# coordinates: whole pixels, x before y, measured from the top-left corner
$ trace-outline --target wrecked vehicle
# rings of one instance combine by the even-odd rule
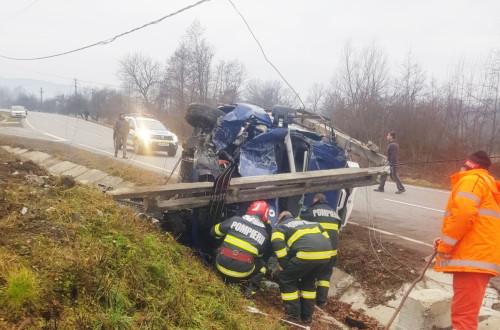
[[[352,211],[355,188],[375,184],[380,176],[388,171],[382,167],[360,167],[356,162],[348,161],[353,154],[369,165],[385,163],[385,157],[377,153],[373,145],[366,145],[333,128],[320,116],[306,112],[280,106],[267,111],[259,106],[243,103],[238,103],[215,108],[201,104],[190,104],[185,118],[194,129],[192,136],[183,144],[182,156],[180,160],[179,183],[152,187],[122,188],[109,193],[117,200],[141,201],[147,212],[153,213],[160,218],[162,227],[173,234],[180,242],[193,247],[203,254],[210,255],[217,244],[209,233],[213,225],[233,215],[242,215],[251,201],[266,200],[271,206],[270,219],[273,224],[279,211],[288,210],[298,217],[304,207],[310,205],[313,193],[324,192],[330,206],[336,209],[344,227]]]
[[[303,172],[351,167],[360,167],[357,163],[348,161],[346,151],[337,145],[334,134],[321,135],[293,122],[297,117],[296,110],[278,105],[269,113],[259,106],[241,103],[213,108],[200,104],[193,104],[188,108],[186,119],[194,129],[193,135],[184,146],[181,163],[180,182],[214,182],[214,196],[224,192],[232,178]],[[241,215],[249,203],[241,203],[226,205],[222,200],[213,200],[206,210],[196,210],[195,218],[204,218],[203,222],[189,220],[190,224],[204,228],[190,228],[191,232],[198,232],[190,240],[195,246],[200,238],[213,224],[233,215]],[[288,210],[299,217],[303,207],[311,204],[313,193],[269,199],[267,201],[271,207],[271,221],[275,223],[277,214],[283,210]],[[352,210],[355,188],[347,188],[324,192],[330,206],[337,210],[342,220],[342,225],[346,224]],[[179,216],[167,214],[167,222]],[[181,228],[188,229],[183,224]]]

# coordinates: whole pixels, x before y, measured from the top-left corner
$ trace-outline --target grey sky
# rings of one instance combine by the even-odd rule
[[[461,58],[471,62],[478,62],[492,50],[500,48],[500,0],[469,0],[354,0],[348,1],[318,0],[234,0],[254,29],[270,57],[305,98],[309,87],[315,82],[329,82],[338,63],[341,51],[347,40],[357,47],[368,46],[374,42],[388,54],[391,66],[394,70],[410,50],[428,74],[442,79]],[[116,84],[117,61],[128,52],[140,51],[164,62],[173,51],[188,26],[197,18],[206,29],[206,35],[215,48],[217,58],[231,59],[235,57],[245,64],[250,78],[279,79],[263,60],[243,24],[225,0],[213,0],[199,7],[105,46],[58,58],[33,62],[13,62],[0,59],[0,77],[31,78],[71,84],[69,80],[57,76]],[[192,0],[38,0],[25,11],[20,11],[34,0],[0,0],[0,53],[19,57],[40,56],[73,48],[103,39],[166,14],[192,2]]]

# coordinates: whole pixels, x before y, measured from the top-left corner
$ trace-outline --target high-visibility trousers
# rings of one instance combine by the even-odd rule
[[[309,321],[314,311],[314,306],[316,302],[316,282],[319,274],[324,272],[326,268],[330,266],[330,260],[304,261],[294,257],[285,263],[283,270],[279,275],[280,288],[283,302],[287,316],[292,319],[298,320]]]
[[[451,307],[452,325],[454,330],[477,330],[478,324],[478,316],[489,280],[491,276],[490,274],[463,272],[453,272],[453,288],[454,294]]]
[[[332,257],[332,258],[328,267],[324,267],[324,270],[318,274],[317,285],[317,293],[316,302],[318,306],[324,306],[327,302],[330,285],[330,281],[333,271],[333,269],[336,263],[336,257]]]

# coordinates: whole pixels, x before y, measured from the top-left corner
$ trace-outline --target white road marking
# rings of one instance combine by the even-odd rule
[[[148,167],[157,169],[163,171],[167,171],[166,168],[162,168],[148,163],[132,159],[127,159],[127,161],[128,161],[140,164]],[[90,146],[82,144],[77,144],[85,148],[89,149],[103,153],[110,155],[114,155],[114,154],[108,151],[100,149]]]
[[[436,192],[445,194],[449,194],[451,192],[446,190],[433,188],[420,187],[412,185],[405,185],[405,186],[410,188],[413,189],[425,191]]]
[[[28,117],[26,117],[25,120],[26,124],[33,130],[50,137],[56,140],[57,141],[63,142],[64,141],[68,141],[65,139],[60,137],[49,133],[36,128],[29,122]]]
[[[410,203],[408,203],[396,200],[388,199],[384,199],[384,200],[389,202],[396,203],[409,206],[420,208],[437,212],[441,213],[445,213],[443,209],[438,209],[424,206]]]
[[[68,141],[65,139],[52,134],[46,132],[42,133],[47,136],[51,137],[61,142]]]
[[[389,232],[375,228],[359,224],[355,222],[350,221],[346,224],[351,224],[357,226],[380,233],[390,236],[392,236],[411,242],[433,248],[433,245],[425,242],[414,239],[401,235]]]

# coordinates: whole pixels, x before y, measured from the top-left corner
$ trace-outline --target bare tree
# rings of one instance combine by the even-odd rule
[[[400,78],[396,82],[396,94],[407,108],[414,108],[416,104],[417,99],[421,94],[425,86],[425,74],[421,67],[414,60],[412,56],[411,52],[409,52],[405,61],[402,66],[401,71]]]
[[[387,118],[386,107],[384,107],[383,100],[387,97],[388,77],[387,58],[385,54],[374,45],[359,51],[354,50],[350,44],[346,44],[342,56],[339,73],[333,83],[336,93],[340,98],[339,102],[346,105],[337,111],[336,115],[343,118],[341,121],[345,129],[358,138],[363,139],[373,139],[373,136],[382,136],[385,129],[386,131],[385,123]]]
[[[145,106],[149,108],[158,92],[158,86],[161,79],[161,64],[150,57],[139,53],[134,54],[130,54],[124,57],[120,62],[119,77],[121,80],[123,85],[132,87],[132,90],[140,96]]]
[[[190,53],[188,47],[185,42],[181,42],[180,44],[168,61],[167,65],[165,81],[166,79],[166,83],[164,86],[169,88],[173,99],[173,106],[177,109],[184,109],[189,99],[189,92],[188,87],[190,79]]]
[[[252,80],[247,84],[246,91],[246,97],[248,101],[266,108],[271,108],[275,105],[296,106],[294,100],[296,99],[294,95],[292,95],[288,88],[284,88],[283,84],[279,81],[267,81],[263,82],[259,80]]]
[[[229,61],[220,60],[215,68],[213,86],[213,100],[217,103],[233,103],[237,101],[240,96],[245,74],[245,69],[243,64],[237,60]]]
[[[188,29],[185,37],[190,56],[190,64],[191,90],[192,92],[191,97],[191,101],[204,102],[205,104],[208,100],[208,95],[212,62],[214,55],[213,47],[208,42],[204,36],[204,31],[199,22],[195,21]]]
[[[315,83],[311,88],[308,96],[306,102],[313,112],[319,112],[321,106],[326,96],[326,90],[323,84],[319,83]]]

